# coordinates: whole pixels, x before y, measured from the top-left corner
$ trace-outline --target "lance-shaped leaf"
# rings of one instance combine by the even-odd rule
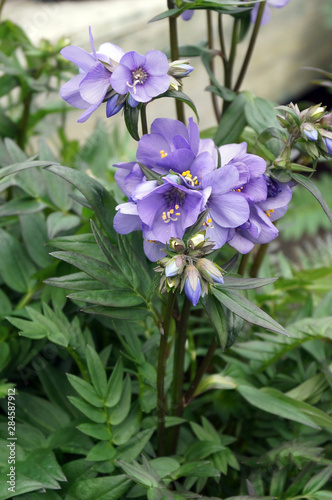
[[[127,288],[125,289],[116,289],[112,290],[108,289],[92,290],[86,290],[72,293],[67,297],[74,300],[82,301],[99,305],[109,307],[130,307],[138,305],[144,302],[143,298],[138,295]]]
[[[254,289],[262,287],[270,284],[276,281],[279,278],[245,278],[227,277],[227,275],[224,279],[224,284],[217,285],[223,289]]]
[[[160,186],[163,182],[162,179],[162,175],[159,174],[155,172],[141,163],[139,161],[138,163],[141,169],[147,180],[155,180]]]
[[[116,243],[116,233],[113,227],[112,220],[115,213],[116,202],[109,192],[96,180],[83,173],[70,168],[57,165],[54,165],[46,168],[50,171],[63,178],[73,185],[86,197],[102,226],[112,241]]]
[[[332,225],[332,214],[323,196],[315,184],[308,178],[300,174],[292,173],[290,173],[291,177],[299,184],[303,186],[305,188],[315,197],[322,207],[330,222]]]
[[[227,110],[223,115],[220,121],[214,139],[214,141],[218,147],[219,146],[237,141],[243,130],[247,124],[244,110],[247,102],[247,97],[242,93],[240,93],[231,104]]]
[[[188,240],[198,232],[202,229],[203,224],[209,212],[209,210],[204,210],[198,217],[196,222],[191,226],[187,228],[184,234],[183,239],[185,242]]]
[[[99,356],[95,350],[89,345],[87,345],[86,352],[86,356],[88,368],[92,383],[99,397],[105,400],[107,391],[107,384],[106,373],[103,365]]]
[[[274,320],[266,313],[251,302],[239,294],[219,287],[219,284],[218,287],[211,287],[212,293],[223,305],[234,313],[250,323],[257,325],[277,333],[288,335],[285,329],[278,323]]]
[[[213,325],[217,333],[221,346],[224,351],[227,343],[228,333],[227,325],[225,317],[222,306],[218,300],[214,296],[210,295],[206,295],[203,300],[204,306],[209,318]]]

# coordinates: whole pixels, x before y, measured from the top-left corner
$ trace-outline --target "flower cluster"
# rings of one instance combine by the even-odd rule
[[[201,231],[187,241],[187,246],[180,238],[171,238],[167,250],[167,256],[158,261],[158,265],[154,271],[161,273],[160,288],[161,293],[177,290],[178,288],[181,293],[184,289],[186,295],[195,307],[201,297],[208,293],[210,285],[217,283],[223,283],[223,270],[216,264],[204,257],[213,251],[214,243],[205,238],[206,231]]]
[[[195,224],[200,214],[206,210],[206,216],[202,227],[206,232],[206,236],[215,242],[216,248],[220,248],[227,242],[243,254],[249,252],[256,243],[267,243],[276,237],[278,232],[272,222],[285,213],[292,193],[289,186],[278,182],[265,174],[266,164],[262,158],[246,152],[246,143],[221,146],[218,150],[211,139],[200,139],[197,125],[190,118],[188,129],[181,121],[159,118],[152,123],[151,132],[140,139],[137,152],[137,162],[115,164],[118,169],[115,175],[116,182],[128,198],[128,202],[118,205],[113,227],[119,234],[126,234],[138,229],[143,232],[145,253],[150,260],[155,261],[165,255],[165,244],[173,238],[182,238],[187,228]]]
[[[321,154],[325,155],[327,154],[332,155],[332,113],[326,112],[326,108],[319,105],[312,106],[304,110],[300,111],[297,104],[290,103],[284,116],[279,115],[277,116],[281,125],[296,139],[300,139],[308,153],[315,158],[318,158]]]
[[[125,53],[119,46],[109,43],[103,43],[96,51],[90,28],[90,40],[92,53],[88,53],[80,47],[68,46],[62,49],[61,53],[64,57],[78,66],[80,73],[63,85],[60,92],[61,97],[70,104],[80,109],[85,110],[77,122],[85,122],[90,116],[102,103],[106,101],[106,116],[110,117],[118,113],[127,102],[129,106],[135,107],[140,103],[146,103],[166,92],[171,87],[176,89],[182,84],[178,81],[193,70],[188,61],[176,61],[169,65],[166,55],[160,51],[152,50],[143,55],[133,51]]]

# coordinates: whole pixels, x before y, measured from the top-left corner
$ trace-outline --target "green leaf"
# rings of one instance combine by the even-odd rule
[[[12,89],[19,85],[19,80],[15,77],[11,75],[7,75],[5,74],[0,77],[0,97],[4,97],[3,96],[8,94]]]
[[[54,162],[47,161],[27,160],[25,161],[19,162],[9,166],[0,169],[0,178],[3,178],[9,175],[25,170],[29,168],[44,167],[46,167],[50,165],[54,165]]]
[[[225,447],[218,443],[214,443],[210,441],[201,441],[195,442],[187,448],[185,454],[185,458],[187,462],[200,460],[205,458],[216,452],[220,451],[225,450]]]
[[[216,331],[219,339],[220,344],[223,350],[225,349],[227,342],[228,333],[227,329],[227,325],[224,314],[222,306],[218,300],[214,296],[210,295],[206,295],[202,300],[203,300],[204,307],[208,315],[210,320]]]
[[[123,387],[121,397],[119,401],[113,408],[110,413],[109,420],[112,425],[117,425],[124,421],[128,414],[130,410],[131,394],[131,380],[128,374],[124,380]]]
[[[118,289],[112,290],[108,289],[104,290],[87,290],[70,294],[68,298],[75,300],[82,301],[99,305],[109,307],[113,307],[118,308],[125,307],[129,308],[144,303],[143,298],[138,295],[127,288],[128,289]]]
[[[102,401],[98,396],[95,390],[92,385],[80,378],[72,374],[67,374],[68,379],[73,388],[77,391],[80,396],[82,397],[88,402],[97,407],[102,408],[104,405]]]
[[[78,429],[85,434],[99,440],[103,441],[107,441],[111,439],[112,437],[112,433],[108,430],[106,426],[101,424],[96,424],[84,423],[77,426]]]
[[[18,292],[24,293],[32,290],[33,287],[36,282],[31,276],[37,271],[35,266],[25,252],[25,250],[21,244],[12,236],[7,232],[0,228],[0,273],[7,286]]]
[[[288,334],[285,329],[274,320],[266,313],[242,296],[235,292],[231,292],[228,290],[223,289],[214,287],[211,288],[213,295],[227,308],[240,317],[249,322],[277,333],[281,333],[288,336]]]
[[[21,198],[16,198],[9,201],[0,207],[0,217],[16,215],[23,215],[30,214],[41,211],[46,207],[45,203],[39,200],[30,199],[30,198],[23,197]]]
[[[279,123],[276,117],[277,111],[275,108],[275,104],[265,99],[251,95],[249,99],[245,106],[245,116],[248,124],[259,134],[266,129],[270,127],[280,128]]]
[[[152,435],[154,431],[152,430],[145,430],[140,432],[129,441],[125,444],[117,447],[117,458],[123,460],[129,461],[135,459],[139,455],[150,440]]]
[[[52,286],[66,289],[71,290],[100,290],[103,286],[100,282],[95,280],[83,272],[79,272],[59,277],[45,279],[43,282]]]
[[[174,458],[166,457],[161,457],[151,460],[150,463],[151,465],[161,479],[171,474],[177,470],[180,466],[180,464]]]
[[[320,429],[320,427],[332,428],[332,418],[325,413],[306,403],[296,401],[286,396],[276,389],[268,388],[257,389],[253,387],[245,386],[239,386],[237,389],[240,393],[248,402],[265,411],[309,426],[316,429]]]
[[[115,449],[110,443],[106,441],[102,441],[97,444],[91,449],[86,458],[90,461],[95,461],[95,462],[107,460],[111,460],[115,457],[116,453]]]
[[[57,165],[47,167],[47,170],[56,174],[63,178],[72,184],[85,196],[96,215],[103,228],[113,242],[116,242],[116,234],[112,223],[115,212],[116,202],[109,192],[97,181],[87,175],[73,169]]]
[[[174,473],[172,475],[173,478],[176,479],[183,477],[219,477],[220,475],[218,471],[207,462],[194,462],[190,463],[187,463],[183,465]]]
[[[99,423],[104,423],[106,422],[106,418],[102,410],[101,409],[97,409],[81,399],[74,396],[68,396],[69,399],[73,405],[91,420],[94,422]]]
[[[198,232],[202,229],[203,224],[209,212],[208,208],[202,212],[198,217],[196,222],[191,226],[187,228],[184,234],[183,239],[185,242],[187,241]]]
[[[98,354],[96,352],[90,345],[87,345],[86,352],[86,356],[89,373],[94,387],[98,395],[103,401],[106,399],[107,389],[107,382],[106,373],[103,365]]]
[[[144,308],[140,307],[126,308],[113,308],[101,306],[91,306],[89,307],[84,307],[83,311],[90,314],[94,314],[101,315],[109,317],[116,319],[123,319],[132,321],[136,321],[144,319],[150,314],[148,310]]]
[[[208,375],[203,378],[199,384],[195,392],[195,395],[198,395],[209,390],[215,389],[232,390],[237,387],[237,383],[230,377],[219,374],[215,374],[211,375]]]
[[[231,289],[254,289],[262,287],[270,284],[276,281],[279,278],[243,278],[227,277],[227,275],[224,279],[224,284],[219,284],[220,288]]]
[[[22,235],[26,248],[30,257],[38,267],[46,267],[52,264],[54,261],[50,255],[46,246],[45,245],[48,240],[45,221],[42,214],[32,214],[19,217]]]
[[[290,173],[291,177],[299,184],[303,186],[305,188],[315,197],[322,207],[330,222],[332,225],[332,214],[326,202],[321,193],[317,187],[311,180],[304,176],[300,174],[292,173]]]
[[[228,144],[237,141],[241,134],[247,123],[245,115],[245,106],[247,102],[247,98],[244,94],[240,93],[231,104],[222,117],[219,123],[214,139],[215,144],[219,147],[224,144]]]
[[[125,103],[124,110],[124,114],[125,124],[128,131],[131,136],[134,140],[139,141],[140,138],[138,130],[139,113],[140,113],[139,105],[135,107],[131,107],[128,103]]]
[[[5,137],[16,138],[18,133],[18,127],[15,122],[13,122],[1,109],[0,112],[0,137]],[[1,171],[0,174],[1,176]]]
[[[126,475],[134,481],[145,486],[150,487],[157,487],[159,484],[159,479],[156,475],[149,472],[142,466],[136,462],[133,464],[129,464],[122,460],[119,460],[115,463],[120,467],[126,472]]]
[[[115,406],[119,401],[122,393],[123,371],[123,362],[121,357],[115,366],[111,376],[108,382],[107,391],[105,401],[105,405],[110,408]]]
[[[68,232],[66,231],[72,230],[77,227],[81,224],[81,219],[77,215],[67,214],[60,212],[53,212],[48,216],[47,221],[48,238],[51,239],[63,232]]]
[[[126,443],[133,435],[139,431],[140,427],[141,412],[138,400],[136,401],[132,407],[130,412],[128,416],[118,426],[112,426],[113,436],[112,440],[115,445],[122,445]]]
[[[320,490],[329,480],[332,475],[332,467],[330,466],[323,469],[312,477],[305,486],[303,490],[303,496],[307,495],[311,497],[314,494]]]
[[[84,479],[77,482],[70,488],[68,493],[71,499],[90,500],[117,500],[123,498],[130,485],[132,484],[131,481],[124,477],[124,475],[117,476],[101,477],[98,478]]]

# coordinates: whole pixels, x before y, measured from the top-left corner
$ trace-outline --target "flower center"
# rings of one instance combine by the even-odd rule
[[[269,209],[271,210],[268,210],[264,213],[268,216],[266,217],[271,217],[271,215],[274,211],[274,209]]]
[[[212,218],[208,218],[203,224],[205,226],[209,228],[214,228],[214,226],[212,224]]]
[[[162,158],[169,156],[168,155],[164,150],[160,150],[161,159]]]
[[[267,186],[267,198],[279,196],[277,195],[280,194],[282,190],[275,180],[270,177],[266,176],[265,175]]]
[[[148,75],[145,70],[141,67],[136,69],[131,72],[133,80],[133,85],[128,82],[126,82],[127,86],[133,88],[133,93],[136,94],[136,85],[140,85],[144,84],[148,77]]]
[[[197,178],[197,176],[193,177],[190,171],[191,170],[189,170],[182,172],[182,174],[181,174],[184,179],[189,186],[194,187],[200,184]]]
[[[165,223],[169,223],[171,221],[177,221],[179,216],[182,214],[179,211],[180,207],[185,199],[185,193],[182,191],[173,187],[165,194],[166,201],[169,205],[169,210],[162,212],[162,218]]]

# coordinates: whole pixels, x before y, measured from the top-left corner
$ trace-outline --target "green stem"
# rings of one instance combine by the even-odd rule
[[[247,265],[249,260],[250,255],[250,251],[249,253],[242,255],[241,261],[239,266],[238,273],[239,274],[243,277],[245,273]]]
[[[229,69],[228,67],[229,75],[228,74],[229,81],[229,87],[231,90],[232,82],[233,70],[236,54],[238,41],[238,37],[239,19],[234,19],[233,29],[232,34],[231,46],[229,58]]]
[[[203,376],[207,370],[214,355],[215,351],[217,348],[217,343],[215,339],[213,340],[207,352],[207,353],[199,367],[198,371],[187,392],[184,399],[185,401],[185,407],[191,402],[193,398],[197,388]]]
[[[140,111],[141,116],[141,120],[142,132],[143,135],[148,134],[147,118],[146,111],[146,106],[147,105],[143,104]]]
[[[163,314],[164,321],[163,324],[163,331],[161,332],[158,358],[157,375],[157,404],[158,426],[157,432],[158,440],[158,446],[159,456],[163,456],[165,453],[165,419],[166,409],[165,386],[165,374],[167,354],[167,347],[169,331],[176,294],[174,293],[169,293],[167,302],[164,309]]]
[[[236,83],[234,89],[235,92],[238,92],[241,86],[247,70],[253,52],[260,26],[266,2],[265,0],[260,3],[253,31],[244,60]]]
[[[253,278],[257,277],[259,270],[265,256],[268,247],[268,243],[264,244],[261,244],[250,271],[250,277]]]
[[[2,10],[4,6],[6,0],[0,0],[0,22],[1,20],[2,14]]]
[[[28,305],[31,301],[34,295],[38,290],[42,288],[44,284],[42,283],[38,283],[38,284],[25,294],[17,304],[15,308],[15,310],[19,310],[22,309]]]
[[[75,350],[69,346],[67,346],[66,349],[67,351],[71,356],[75,362],[83,378],[86,382],[91,383],[91,381],[87,369],[83,363]]]
[[[179,59],[178,39],[177,24],[177,18],[173,16],[169,18],[169,32],[170,42],[171,56],[172,62]],[[177,118],[184,123],[185,123],[184,105],[182,101],[175,99]],[[169,10],[175,7],[173,0],[168,0],[167,4]]]
[[[19,132],[18,139],[18,144],[21,149],[25,149],[24,148],[26,142],[29,116],[30,114],[30,110],[32,102],[32,92],[28,91],[23,101],[23,110]]]
[[[180,319],[177,324],[176,335],[174,350],[173,371],[172,400],[171,415],[181,417],[184,409],[183,390],[184,370],[185,350],[185,346],[187,335],[187,328],[191,306],[191,302],[185,297]],[[171,449],[171,453],[175,453],[179,432],[179,425],[172,428],[170,443]]]
[[[213,35],[212,16],[211,11],[207,10],[207,27],[208,43],[208,47],[212,52],[213,48]],[[217,100],[217,96],[212,91],[211,94],[211,98],[215,116],[218,123],[219,123],[221,117],[221,113],[220,113]],[[210,62],[210,68],[213,74],[214,74],[214,61],[213,56]],[[213,85],[211,78],[210,79],[210,84]]]

